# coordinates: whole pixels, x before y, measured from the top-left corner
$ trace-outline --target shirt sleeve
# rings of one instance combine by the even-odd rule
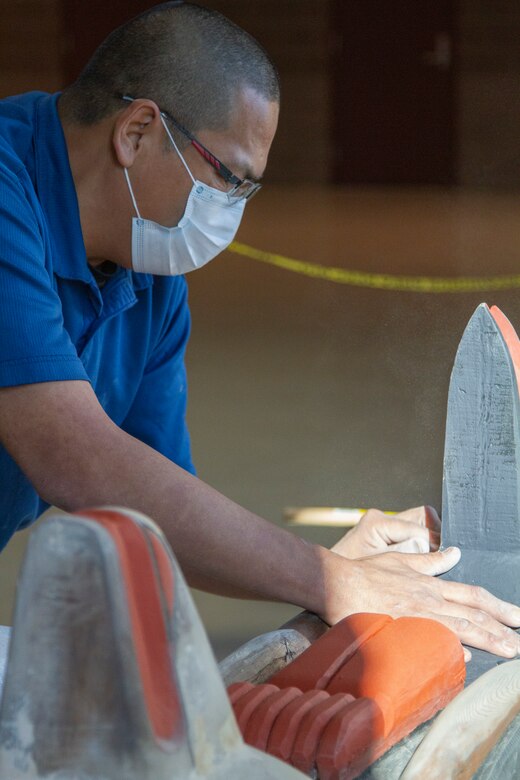
[[[190,440],[186,420],[187,396],[187,381],[185,365],[185,353],[190,331],[190,316],[187,298],[187,286],[184,278],[179,277],[175,280],[174,293],[169,309],[168,321],[162,330],[162,334],[149,359],[141,382],[131,407],[121,426],[123,430],[147,444],[178,465],[191,473],[196,473],[192,462]]]
[[[61,304],[53,285],[52,273],[46,266],[44,229],[18,178],[4,169],[0,169],[0,387],[67,379],[89,380],[68,334],[64,327]]]

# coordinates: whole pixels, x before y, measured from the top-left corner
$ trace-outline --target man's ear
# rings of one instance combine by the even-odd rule
[[[112,140],[113,148],[116,159],[121,166],[127,168],[132,166],[141,150],[144,142],[147,137],[156,133],[161,127],[160,110],[154,102],[149,100],[135,100],[122,112],[117,117],[113,129]]]

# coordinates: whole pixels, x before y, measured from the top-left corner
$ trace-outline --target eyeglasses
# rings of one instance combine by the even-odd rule
[[[178,131],[190,140],[191,144],[202,157],[214,168],[224,181],[233,186],[226,193],[230,202],[235,202],[243,200],[250,200],[258,191],[262,186],[260,182],[255,182],[248,179],[242,179],[237,176],[214,155],[189,131],[185,128],[167,112],[159,108],[163,118],[171,122]],[[126,95],[118,95],[117,98],[128,102],[132,102],[136,99]]]

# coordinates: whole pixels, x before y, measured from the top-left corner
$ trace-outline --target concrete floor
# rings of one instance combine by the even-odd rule
[[[375,506],[395,510],[428,502],[440,508],[444,427],[449,376],[458,341],[473,310],[482,300],[499,305],[516,326],[520,327],[520,289],[492,294],[418,294],[365,290],[299,276],[228,253],[189,277],[193,330],[188,357],[190,392],[189,418],[195,459],[200,477],[244,505],[277,523],[285,505]],[[518,214],[519,194],[429,190],[266,187],[248,206],[238,239],[259,248],[302,260],[371,272],[445,276],[520,273]],[[235,601],[194,594],[219,657],[252,635],[273,629],[295,611],[292,607]],[[7,548],[0,563],[0,622],[9,622],[14,580],[25,538],[21,533]],[[340,536],[338,531],[310,529],[298,532],[310,539],[330,545]]]

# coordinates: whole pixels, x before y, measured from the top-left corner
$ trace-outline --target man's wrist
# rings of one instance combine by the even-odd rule
[[[346,597],[350,589],[350,580],[356,565],[353,561],[345,558],[320,545],[311,545],[314,561],[312,569],[312,575],[307,580],[306,597],[305,602],[301,601],[301,606],[317,615],[329,625],[333,624],[344,616]]]

